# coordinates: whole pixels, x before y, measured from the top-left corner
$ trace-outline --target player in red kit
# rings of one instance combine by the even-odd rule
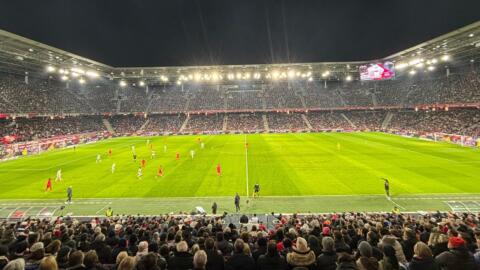
[[[146,164],[146,160],[144,158],[143,160],[142,158],[141,163],[142,168],[145,168]]]
[[[221,176],[222,174],[221,170],[222,171],[220,164],[217,164],[216,170],[217,172],[217,176]]]
[[[45,192],[49,190],[52,191],[52,182],[51,178],[48,178],[46,186]]]
[[[176,154],[176,160],[179,160],[180,159],[180,155],[178,151]]]
[[[159,166],[157,173],[157,177],[163,177],[164,173],[164,171],[162,167],[163,166]]]

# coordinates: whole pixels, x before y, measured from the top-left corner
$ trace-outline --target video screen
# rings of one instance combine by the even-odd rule
[[[386,61],[388,62],[380,63],[371,63],[367,65],[363,65],[359,67],[360,77],[360,79],[365,81],[390,79],[394,77],[395,75],[394,63],[392,62]]]

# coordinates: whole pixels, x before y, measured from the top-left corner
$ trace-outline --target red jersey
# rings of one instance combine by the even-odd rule
[[[143,158],[141,162],[143,168],[144,166],[145,168],[146,162],[145,158],[144,160]]]
[[[112,155],[112,151],[113,150],[109,149],[108,154],[110,157]]]
[[[221,172],[221,166],[219,165],[217,165],[216,169],[218,174],[222,173]]]
[[[52,186],[52,182],[50,177],[47,181],[47,187],[51,187]]]
[[[176,156],[177,161],[180,157],[180,155],[177,151]]]
[[[163,173],[163,168],[161,167],[159,167],[157,174],[159,176],[163,176],[164,172]]]

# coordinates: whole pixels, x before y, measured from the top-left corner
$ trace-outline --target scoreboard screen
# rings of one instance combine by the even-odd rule
[[[360,78],[362,80],[368,81],[373,80],[381,80],[390,79],[394,77],[395,76],[395,72],[394,63],[387,61],[388,62],[380,63],[372,63],[365,65],[359,66]]]

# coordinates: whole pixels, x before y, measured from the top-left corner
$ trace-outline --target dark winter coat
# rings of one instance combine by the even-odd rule
[[[266,255],[262,255],[258,258],[257,265],[257,269],[260,270],[283,270],[287,269],[287,265],[286,261],[284,257],[279,255],[273,256],[269,256],[265,254]]]
[[[319,256],[318,257],[316,262],[317,264],[317,269],[322,270],[335,270],[337,266],[336,263],[337,259],[337,255],[336,252],[332,251],[325,251]]]
[[[178,252],[168,260],[168,269],[171,270],[180,270],[189,269],[193,268],[193,255],[187,252]]]
[[[225,265],[225,269],[230,270],[254,270],[255,268],[255,264],[253,258],[242,253],[236,253],[228,259]]]
[[[413,257],[411,262],[409,263],[408,268],[410,270],[438,270],[440,269],[438,265],[433,258],[426,258],[424,259],[416,257]]]

